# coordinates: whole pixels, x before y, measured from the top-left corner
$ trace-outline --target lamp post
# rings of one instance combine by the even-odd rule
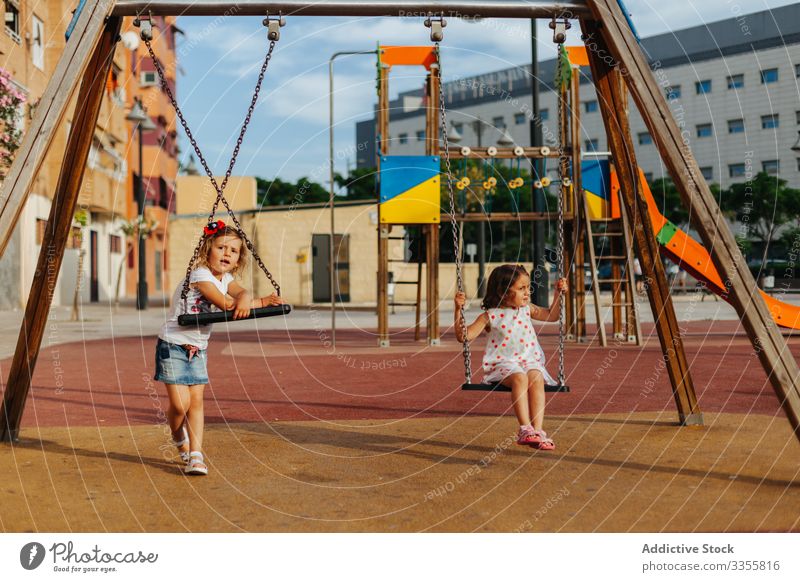
[[[377,50],[363,50],[361,51],[340,51],[333,54],[329,60],[329,150],[330,158],[329,162],[330,176],[329,202],[330,206],[330,232],[329,267],[331,302],[331,344],[335,349],[335,333],[336,329],[335,322],[336,292],[337,285],[335,255],[335,218],[334,214],[335,206],[334,155],[334,60],[340,56],[377,54]]]
[[[136,183],[136,197],[139,226],[137,230],[138,242],[138,277],[136,306],[139,311],[147,308],[148,300],[148,289],[146,275],[146,248],[145,239],[142,235],[141,230],[144,223],[145,192],[143,182],[143,131],[153,131],[157,127],[152,121],[138,99],[135,99],[131,110],[127,116],[126,120],[136,123],[138,136],[138,148],[139,158],[138,179]]]

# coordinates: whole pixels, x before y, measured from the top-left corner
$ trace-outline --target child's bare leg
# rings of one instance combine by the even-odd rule
[[[521,427],[526,426],[531,422],[528,395],[528,379],[523,373],[517,373],[509,375],[501,382],[512,389],[512,400],[515,414]]]
[[[545,407],[545,398],[544,379],[542,373],[536,370],[532,370],[527,373],[528,389],[528,401],[532,417],[532,425],[535,430],[542,430]]]
[[[185,385],[165,384],[169,400],[169,405],[167,413],[168,420],[173,439],[178,442],[183,440],[183,433],[181,429],[186,418],[190,404],[190,396],[189,387]],[[188,452],[189,448],[188,444],[180,447],[180,452]]]
[[[190,401],[188,411],[188,419],[187,424],[189,429],[190,449],[193,453],[195,451],[202,452],[204,425],[204,406],[203,395],[205,384],[188,386],[190,396]]]

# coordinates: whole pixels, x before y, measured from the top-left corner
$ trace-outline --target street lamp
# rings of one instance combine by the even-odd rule
[[[496,143],[500,146],[505,147],[513,146],[514,142],[513,139],[505,128],[500,129],[500,136]]]
[[[141,232],[144,221],[145,194],[143,180],[143,132],[153,130],[157,128],[148,115],[138,99],[135,99],[132,109],[126,116],[126,120],[133,122],[137,125],[139,148],[139,165],[138,180],[136,184],[136,191],[137,211],[139,215],[138,244],[138,277],[136,306],[139,311],[147,308],[148,298],[148,290],[146,276],[146,251],[145,240]]]
[[[329,277],[331,304],[331,342],[334,349],[336,338],[336,324],[335,319],[337,280],[336,266],[335,239],[335,194],[334,151],[334,60],[341,56],[364,55],[378,55],[378,50],[358,50],[356,51],[340,51],[333,54],[329,60],[329,160],[330,182],[329,186],[330,222]]]
[[[451,130],[447,133],[448,142],[456,144],[462,140],[462,136],[456,127],[454,123],[451,122]]]

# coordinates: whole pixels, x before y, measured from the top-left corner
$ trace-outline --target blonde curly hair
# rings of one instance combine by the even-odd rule
[[[249,258],[249,252],[243,234],[238,230],[234,228],[224,227],[216,232],[205,236],[199,251],[197,259],[195,263],[195,267],[205,267],[210,269],[208,259],[210,252],[215,240],[221,237],[227,236],[234,237],[240,240],[242,244],[237,265],[232,269],[231,274],[235,276],[246,270]]]

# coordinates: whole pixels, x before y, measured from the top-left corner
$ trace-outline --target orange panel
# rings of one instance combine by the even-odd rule
[[[581,45],[579,46],[570,46],[566,48],[571,65],[576,66],[589,66],[589,62],[587,50],[585,46]]]
[[[436,62],[435,48],[431,46],[380,46],[380,60],[381,64],[391,67],[395,65],[408,66],[416,66],[420,65],[429,70],[431,65]]]

